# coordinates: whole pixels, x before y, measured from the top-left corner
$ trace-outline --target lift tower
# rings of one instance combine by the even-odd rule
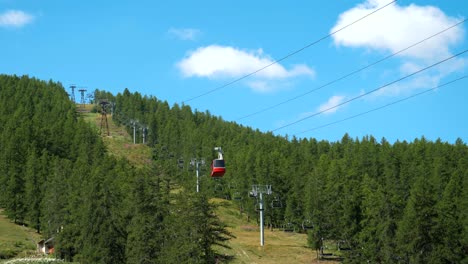
[[[105,128],[107,133],[107,136],[110,136],[110,134],[107,117],[107,107],[109,104],[110,103],[106,100],[102,100],[98,103],[101,105],[101,118],[100,131],[101,135],[103,131],[103,128]]]
[[[195,167],[196,173],[196,192],[198,193],[200,190],[200,183],[199,179],[200,175],[200,171],[202,166],[205,166],[205,159],[201,158],[192,158],[190,162],[190,165],[193,167]]]
[[[88,90],[84,89],[80,89],[78,90],[81,94],[81,105],[84,111],[85,105],[85,92]]]
[[[74,84],[70,85],[70,89],[72,90],[71,97],[71,101],[74,103],[76,103],[75,99],[75,95],[74,93],[76,86],[77,85],[72,85]]]
[[[250,195],[259,199],[259,203],[260,223],[260,243],[263,248],[264,245],[264,218],[263,214],[264,208],[263,194],[271,195],[272,191],[271,190],[271,185],[253,185],[252,188],[252,192],[251,190]]]

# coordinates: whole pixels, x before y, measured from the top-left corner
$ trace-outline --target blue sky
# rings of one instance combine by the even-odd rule
[[[333,1],[75,1],[0,0],[0,73],[32,76],[41,79],[58,81],[68,88],[72,83],[90,90],[99,89],[117,93],[127,88],[175,104],[184,104],[240,124],[279,135],[324,139],[332,141],[340,140],[345,133],[358,138],[369,135],[392,142],[425,137],[430,140],[440,139],[453,143],[458,137],[468,143],[468,77],[453,83],[391,106],[345,121],[314,129],[394,102],[464,76],[468,74],[468,52],[462,54],[419,73],[413,73],[467,50],[466,22],[468,2],[455,0],[445,1],[438,0],[398,1],[353,24],[357,20],[391,2],[391,0]],[[397,54],[354,74],[349,74],[397,52]],[[404,78],[388,87],[384,85]],[[423,40],[444,30],[439,35]],[[446,29],[460,22],[458,26]]]

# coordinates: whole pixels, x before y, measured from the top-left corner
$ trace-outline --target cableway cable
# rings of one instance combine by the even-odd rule
[[[467,52],[468,50],[468,49],[465,49],[465,50],[449,57],[435,63],[431,65],[425,67],[419,70],[400,78],[370,91],[362,94],[358,96],[352,98],[341,103],[323,110],[319,111],[315,113],[300,119],[277,128],[270,131],[273,132],[282,129],[301,122],[305,120],[321,114],[328,111],[349,103],[363,97],[373,93],[391,85],[401,81],[417,74],[424,71],[441,64],[449,60],[459,56]]]
[[[351,116],[348,117],[337,121],[332,122],[309,129],[303,131],[295,134],[296,135],[302,134],[304,133],[313,131],[326,127],[352,119],[365,115],[369,113],[377,111],[382,109],[396,104],[410,99],[424,94],[429,92],[443,87],[466,78],[468,78],[468,75],[464,75],[466,76],[463,76],[445,83],[429,89],[420,92],[404,98],[397,100],[376,108]]]
[[[356,20],[351,23],[340,28],[332,32],[327,35],[322,37],[315,41],[306,45],[301,48],[296,50],[277,60],[275,60],[269,64],[254,71],[248,74],[244,75],[225,84],[211,90],[205,92],[196,96],[189,98],[182,102],[184,104],[186,103],[207,95],[224,88],[233,84],[249,77],[274,65],[279,63],[296,54],[301,52],[306,49],[324,40],[345,29],[353,25],[362,20],[396,2],[395,0],[386,4]]]
[[[270,106],[253,113],[243,116],[235,120],[238,121],[248,118],[267,111],[275,108],[305,96],[311,93],[331,85],[349,77],[378,64],[379,63],[384,61],[401,53],[422,43],[447,31],[465,22],[468,19],[465,19],[445,29],[434,34],[411,45],[376,61],[356,70],[353,71],[345,75],[304,93],[298,95],[293,97],[286,100]]]

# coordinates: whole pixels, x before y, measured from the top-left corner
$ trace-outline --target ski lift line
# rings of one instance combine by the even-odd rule
[[[249,77],[274,65],[285,60],[322,41],[347,28],[366,18],[379,11],[397,2],[394,0],[375,10],[354,21],[349,24],[342,27],[304,46],[294,51],[279,59],[275,60],[269,64],[256,70],[252,72],[235,79],[225,84],[211,90],[205,92],[196,96],[194,96],[181,102],[184,104],[186,103],[207,95],[224,88],[233,84]]]
[[[336,105],[320,111],[295,121],[274,129],[270,132],[274,132],[301,122],[305,120],[316,116],[324,113],[328,111],[349,103],[363,97],[373,93],[391,85],[413,76],[419,73],[434,67],[443,63],[449,60],[459,56],[467,52],[468,49],[465,50],[449,57],[430,65],[412,73],[398,79],[381,86],[368,92],[359,95]]]
[[[369,113],[374,112],[379,110],[390,106],[410,99],[424,94],[439,88],[446,86],[463,79],[468,78],[468,75],[464,75],[466,76],[463,76],[445,83],[429,89],[423,91],[404,98],[397,100],[376,108],[357,114],[343,119],[322,125],[297,133],[295,134],[297,135],[316,130],[329,126],[349,120]]]
[[[468,19],[464,19],[449,27],[415,43],[409,46],[378,60],[363,67],[353,71],[336,79],[315,88],[286,100],[270,106],[253,113],[240,117],[235,121],[239,121],[259,114],[275,108],[305,96],[309,94],[331,85],[349,77],[378,64],[399,54],[418,45],[447,31],[459,25],[464,23]]]

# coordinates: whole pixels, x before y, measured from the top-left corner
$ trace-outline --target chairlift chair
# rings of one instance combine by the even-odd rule
[[[271,207],[274,208],[282,208],[282,204],[281,200],[277,197],[276,197],[272,200],[271,205]]]
[[[283,231],[286,232],[293,232],[295,231],[294,224],[290,222],[288,222],[284,224],[283,227]]]
[[[184,161],[181,157],[180,159],[178,159],[177,163],[178,167],[182,169],[184,166]]]
[[[229,192],[226,192],[225,188],[221,180],[221,178],[215,178],[217,182],[214,187],[214,195],[219,198],[222,198],[228,200],[230,199]]]
[[[223,192],[224,190],[224,188],[222,184],[220,183],[216,183],[215,187],[214,188],[215,192]]]
[[[311,229],[313,228],[313,224],[311,220],[307,219],[302,222],[302,227],[304,231],[307,230]]]
[[[238,200],[242,200],[242,197],[240,192],[235,192],[233,195],[233,200],[240,201]]]

